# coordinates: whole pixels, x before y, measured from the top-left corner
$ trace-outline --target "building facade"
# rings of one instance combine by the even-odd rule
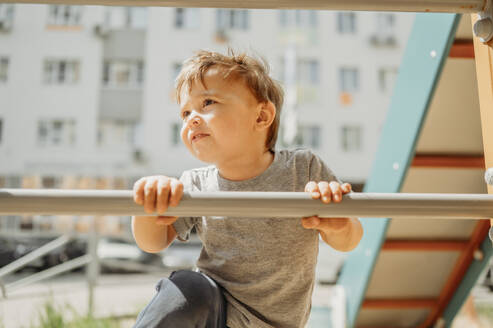
[[[226,52],[228,48],[260,55],[270,63],[273,76],[284,84],[287,91],[281,135],[278,142],[279,147],[309,147],[322,157],[341,179],[358,184],[363,183],[370,170],[403,50],[414,18],[414,14],[315,11],[303,10],[245,10],[178,8],[133,8],[88,6],[0,4],[0,187],[53,188],[94,188],[129,189],[139,176],[158,174],[179,176],[184,169],[205,165],[192,157],[181,143],[179,109],[173,98],[173,84],[182,62],[199,48]]]

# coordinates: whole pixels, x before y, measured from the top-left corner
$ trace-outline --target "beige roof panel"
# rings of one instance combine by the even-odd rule
[[[483,154],[480,114],[479,109],[478,92],[476,78],[475,64],[473,59],[448,58],[444,66],[442,74],[432,101],[417,144],[417,153],[436,153]]]
[[[369,283],[366,298],[373,299],[386,298],[436,298],[440,293],[445,283],[459,256],[459,252],[451,251],[396,251],[388,250],[380,252],[376,265]]]
[[[406,193],[487,193],[486,185],[484,181],[484,170],[480,169],[444,168],[432,168],[412,167],[409,170],[402,187],[401,192]]]
[[[472,31],[471,14],[463,14],[459,23],[459,25],[457,29],[455,38],[458,39],[468,39],[472,40],[473,36]]]
[[[391,220],[389,226],[386,237],[388,239],[428,240],[467,240],[470,236],[478,220],[442,220],[432,219],[428,220],[418,219],[397,219],[395,220]]]
[[[363,308],[360,312],[355,325],[357,327],[361,327],[370,328],[368,327],[383,328],[390,327],[401,328],[416,327],[425,320],[429,313],[429,309],[394,309],[390,310],[384,309],[367,309]]]

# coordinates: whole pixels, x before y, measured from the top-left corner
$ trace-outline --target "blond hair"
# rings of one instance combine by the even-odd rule
[[[178,103],[181,103],[181,92],[184,87],[188,87],[189,93],[193,83],[200,81],[204,86],[204,76],[208,70],[213,66],[221,66],[224,79],[228,79],[229,77],[242,78],[245,83],[259,103],[270,101],[273,103],[276,109],[276,114],[274,120],[269,129],[266,140],[266,147],[270,150],[274,150],[278,134],[280,122],[280,115],[284,97],[284,93],[280,84],[269,76],[269,66],[265,59],[261,58],[257,59],[244,53],[236,54],[230,48],[227,55],[203,50],[199,51],[193,56],[185,61],[181,71],[176,79],[175,86],[175,95]]]

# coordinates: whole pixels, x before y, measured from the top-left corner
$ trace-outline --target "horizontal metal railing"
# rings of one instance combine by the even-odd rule
[[[10,263],[0,268],[0,278],[1,278],[21,268],[30,262],[43,256],[64,245],[71,241],[73,237],[69,235],[62,235],[57,238],[38,248],[29,253],[13,262]]]
[[[4,286],[4,298],[8,294],[18,289],[39,281],[61,274],[80,267],[85,266],[92,262],[93,258],[90,254],[86,254],[50,268],[45,270],[28,276],[22,279],[13,282]]]
[[[343,217],[396,218],[403,217],[421,219],[454,219],[475,218],[484,219],[493,217],[493,195],[481,194],[436,194],[402,193],[352,193],[344,195],[341,203],[324,204],[319,200],[312,200],[308,193],[300,192],[193,192],[184,194],[179,206],[169,208],[165,215],[170,216],[205,216],[256,217],[303,217],[315,215],[323,217]],[[35,189],[0,189],[0,215],[46,214],[59,215],[148,215],[140,205],[134,204],[131,190],[57,190]]]
[[[309,9],[332,10],[378,11],[422,12],[476,13],[483,10],[486,5],[486,0],[423,0],[419,1],[413,0],[305,0],[245,0],[241,1],[229,0],[144,0],[30,0],[4,0],[1,2],[12,3],[62,4],[81,5],[129,6],[154,6],[177,7],[196,7],[219,8],[242,8],[275,9]]]

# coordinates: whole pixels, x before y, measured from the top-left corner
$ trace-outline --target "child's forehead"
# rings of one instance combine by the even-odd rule
[[[181,92],[180,98],[184,100],[192,97],[215,96],[228,96],[232,89],[238,91],[239,88],[249,89],[243,80],[239,77],[231,74],[227,76],[225,69],[211,67],[201,76],[199,75],[189,81],[181,88]]]

